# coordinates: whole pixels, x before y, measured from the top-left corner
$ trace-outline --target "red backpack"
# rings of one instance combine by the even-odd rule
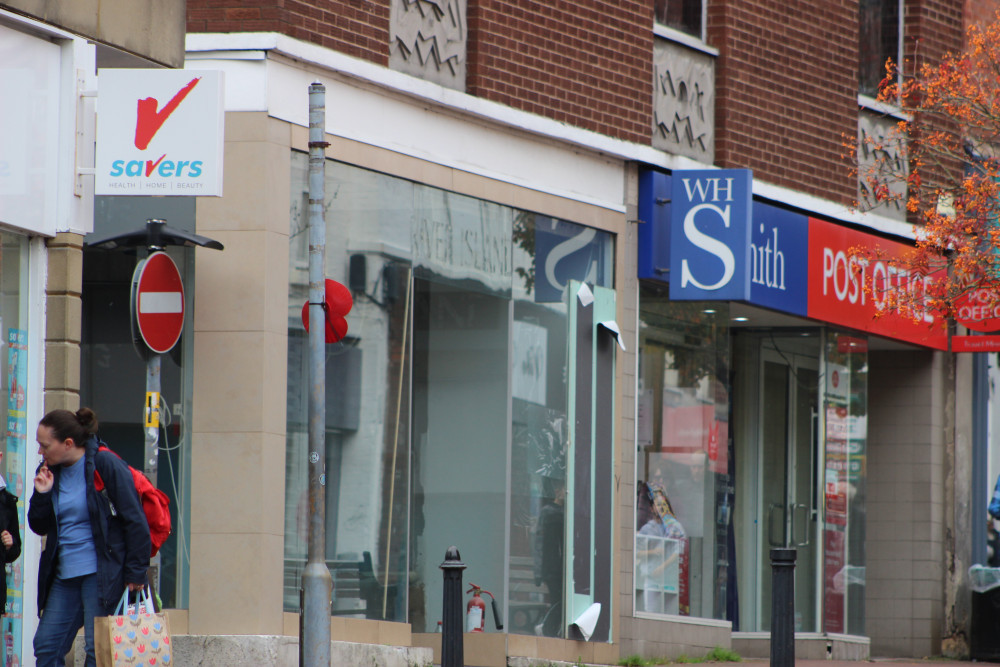
[[[155,555],[171,533],[171,518],[169,506],[169,499],[165,492],[153,486],[149,479],[140,471],[128,465],[130,471],[149,526],[152,549],[151,558]],[[103,490],[105,485],[95,466],[94,477],[95,489],[99,492]],[[103,444],[99,446],[99,451],[106,451],[119,455]]]

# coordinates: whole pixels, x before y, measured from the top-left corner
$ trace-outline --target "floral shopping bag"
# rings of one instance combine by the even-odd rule
[[[166,615],[155,611],[148,588],[140,591],[136,605],[129,605],[127,589],[113,616],[96,617],[94,623],[94,635],[95,651],[98,667],[170,667],[173,663],[172,647]]]

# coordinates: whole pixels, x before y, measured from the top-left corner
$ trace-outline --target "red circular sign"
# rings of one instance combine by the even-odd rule
[[[148,257],[138,270],[134,304],[138,327],[143,340],[154,353],[166,353],[174,347],[182,332],[184,317],[184,292],[181,277],[173,260],[165,252],[155,252]]]

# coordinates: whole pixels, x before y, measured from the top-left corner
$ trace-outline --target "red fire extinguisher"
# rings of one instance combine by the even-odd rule
[[[470,583],[471,588],[466,593],[473,593],[473,596],[467,605],[466,632],[484,632],[485,626],[485,614],[486,606],[484,601],[480,594],[484,593],[490,596],[494,611],[495,622],[497,623],[498,629],[502,629],[502,625],[499,621],[499,616],[495,598],[491,592],[485,590],[473,583]]]

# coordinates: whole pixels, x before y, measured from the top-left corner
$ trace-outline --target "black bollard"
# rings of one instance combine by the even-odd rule
[[[462,561],[457,547],[452,546],[447,549],[444,562],[439,566],[444,572],[442,619],[441,667],[464,667],[463,626],[462,604],[463,600],[463,570],[467,567]]]
[[[770,655],[770,667],[794,667],[795,662],[794,631],[794,572],[796,557],[796,548],[772,548],[770,552],[772,571],[772,601]]]

